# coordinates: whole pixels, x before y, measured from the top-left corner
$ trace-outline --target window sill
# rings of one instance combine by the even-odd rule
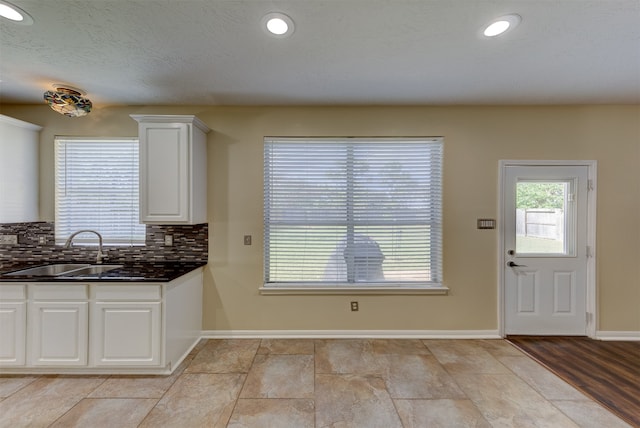
[[[259,289],[261,295],[448,295],[449,288],[444,286],[430,286],[428,287],[420,286],[325,286],[270,285],[272,286],[264,286]]]

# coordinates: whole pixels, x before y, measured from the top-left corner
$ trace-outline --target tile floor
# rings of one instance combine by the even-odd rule
[[[293,428],[316,427],[607,427],[627,427],[624,422],[546,370],[504,340],[373,340],[359,339],[313,340],[239,340],[202,340],[172,376],[0,376],[0,427],[260,427]]]

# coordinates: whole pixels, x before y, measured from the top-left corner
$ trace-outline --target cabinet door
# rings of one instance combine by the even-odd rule
[[[39,131],[43,128],[32,124],[0,114],[0,166],[0,216],[0,223],[34,222],[38,220],[38,196],[39,192],[38,181],[38,161]]]
[[[0,305],[0,366],[16,366],[25,364],[26,332],[26,302],[2,302]]]
[[[31,364],[35,366],[83,366],[87,364],[88,337],[88,302],[47,302],[37,301],[29,304],[29,324],[32,335],[30,342],[30,356]]]
[[[92,311],[92,339],[93,365],[98,366],[159,366],[161,362],[161,302],[96,302],[95,307]]]
[[[141,123],[139,127],[140,151],[140,209],[141,223],[160,223],[164,222],[183,223],[188,222],[190,218],[190,209],[189,130],[188,125],[183,123]]]

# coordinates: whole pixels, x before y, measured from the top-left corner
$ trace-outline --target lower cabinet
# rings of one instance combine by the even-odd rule
[[[174,370],[199,339],[201,333],[202,311],[202,269],[197,269],[173,281],[165,283],[50,283],[0,284],[0,373],[80,373],[167,374]]]
[[[117,301],[118,296],[121,300],[127,300],[127,293],[125,289],[118,292],[117,288],[124,286],[106,286],[104,290],[99,287],[96,291],[96,299],[91,312],[91,336],[93,356],[93,365],[98,366],[157,366],[161,363],[162,327],[162,308],[160,298],[160,288],[155,286],[132,286],[139,289],[134,294],[140,299],[146,298],[150,301]]]
[[[29,304],[28,302],[29,350],[28,358],[31,365],[36,366],[78,366],[87,364],[88,344],[88,286],[83,284],[34,284],[28,287]]]
[[[87,328],[88,330],[88,302],[46,302],[34,302],[29,305],[29,312],[30,316],[28,322],[31,327],[30,354],[30,363],[35,366],[78,366],[87,364],[88,340]]]
[[[0,303],[0,366],[21,366],[25,364],[26,334],[26,301],[5,301]]]

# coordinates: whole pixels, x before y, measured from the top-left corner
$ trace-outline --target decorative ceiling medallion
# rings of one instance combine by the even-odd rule
[[[85,116],[92,110],[92,103],[89,99],[84,97],[84,91],[67,86],[65,87],[54,85],[55,91],[46,91],[44,94],[44,99],[53,110],[68,117],[78,117]]]

